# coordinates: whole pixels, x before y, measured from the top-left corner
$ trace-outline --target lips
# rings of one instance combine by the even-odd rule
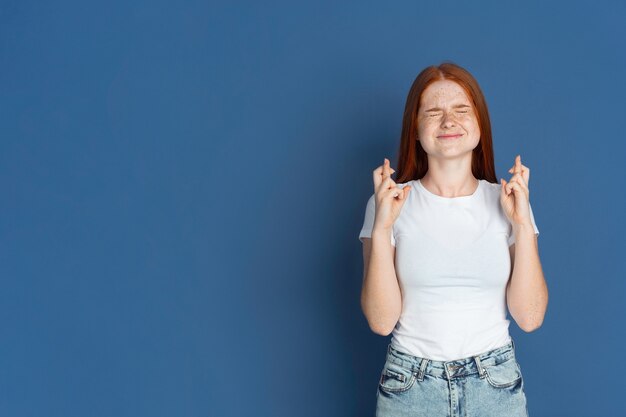
[[[448,134],[446,135],[442,135],[438,136],[438,138],[443,139],[447,139],[454,138],[462,136],[462,134]]]

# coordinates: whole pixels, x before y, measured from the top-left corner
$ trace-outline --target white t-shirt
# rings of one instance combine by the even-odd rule
[[[448,198],[429,192],[418,179],[397,185],[399,189],[410,183],[412,188],[392,228],[391,243],[396,247],[395,268],[402,295],[402,313],[392,333],[391,343],[394,348],[415,356],[444,361],[466,358],[507,344],[510,340],[506,301],[506,287],[511,271],[509,246],[516,242],[512,227],[500,205],[500,184],[480,179],[478,188],[472,195]],[[367,202],[364,223],[358,238],[370,237],[375,216],[375,196],[373,194]],[[535,233],[539,234],[531,207],[530,214]]]

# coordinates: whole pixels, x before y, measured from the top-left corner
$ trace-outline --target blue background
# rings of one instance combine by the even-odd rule
[[[4,0],[0,12],[1,180],[0,219],[0,416],[373,416],[378,379],[389,339],[372,334],[359,307],[363,255],[358,237],[367,200],[373,192],[371,172],[387,156],[395,167],[405,97],[417,73],[426,66],[450,59],[472,71],[485,93],[492,118],[497,174],[505,179],[517,153],[531,170],[531,200],[540,235],[540,254],[551,297],[542,328],[526,334],[511,322],[532,416],[622,416],[626,301],[624,155],[626,5],[622,2],[474,2],[232,2],[170,1],[44,2]]]

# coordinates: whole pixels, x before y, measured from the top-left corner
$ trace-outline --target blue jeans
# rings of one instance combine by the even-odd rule
[[[528,417],[527,405],[521,369],[515,357],[514,341],[503,346],[474,356],[452,361],[438,361],[422,358],[398,351],[389,344],[386,359],[380,378],[377,392],[376,413],[377,417],[519,417]]]

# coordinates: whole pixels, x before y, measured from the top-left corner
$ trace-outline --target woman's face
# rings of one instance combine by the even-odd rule
[[[478,145],[480,138],[480,130],[475,112],[469,98],[461,86],[454,81],[446,80],[439,80],[431,84],[423,91],[417,117],[418,121],[418,138],[424,151],[431,157],[450,159],[471,154],[472,150]]]

